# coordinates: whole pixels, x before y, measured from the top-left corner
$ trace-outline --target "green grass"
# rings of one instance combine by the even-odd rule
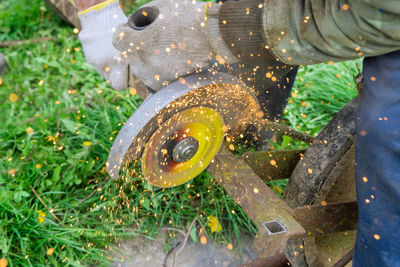
[[[4,48],[0,50],[7,58],[10,68],[1,76],[3,83],[0,87],[0,206],[0,258],[7,258],[9,266],[86,265],[93,262],[105,264],[109,261],[108,252],[114,241],[139,235],[152,236],[163,226],[182,229],[199,214],[199,226],[207,230],[207,235],[224,243],[235,243],[241,231],[255,234],[256,228],[242,210],[206,172],[185,185],[165,190],[152,187],[138,176],[124,180],[112,181],[107,177],[104,168],[112,142],[122,125],[141,103],[139,97],[130,95],[128,91],[115,91],[86,63],[77,38],[70,27],[63,24],[49,12],[39,0],[5,0],[0,3],[0,41],[48,37],[55,38],[48,42]],[[284,120],[287,125],[313,134],[318,132],[329,120],[355,93],[352,78],[356,71],[355,62],[301,68],[294,90],[297,94],[288,105]],[[211,234],[207,224],[208,215],[215,215],[224,226],[220,233]],[[40,197],[61,222],[56,220],[30,188],[35,189]],[[291,140],[284,139],[284,143],[277,146],[284,147],[292,144]],[[18,99],[15,103],[10,100],[10,94],[16,94]],[[45,254],[49,248],[55,248],[52,255]],[[284,187],[284,182],[278,182],[277,186]],[[340,79],[335,74],[342,74]]]

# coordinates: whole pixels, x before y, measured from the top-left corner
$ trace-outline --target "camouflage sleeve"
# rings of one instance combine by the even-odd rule
[[[265,6],[262,12],[262,20],[266,44],[275,56],[287,64],[299,65],[311,64],[329,61],[341,61],[353,59],[365,56],[374,56],[400,50],[400,1],[396,0],[277,0],[266,0]]]

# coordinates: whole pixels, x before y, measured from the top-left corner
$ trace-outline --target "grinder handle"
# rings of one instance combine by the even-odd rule
[[[150,26],[158,17],[159,15],[159,10],[157,7],[153,6],[146,6],[136,10],[136,11],[129,15],[128,20],[128,26],[135,30],[143,30]]]

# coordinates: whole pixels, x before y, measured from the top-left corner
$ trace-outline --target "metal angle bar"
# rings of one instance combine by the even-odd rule
[[[214,162],[208,167],[208,171],[216,180],[244,210],[257,226],[259,230],[257,235],[253,243],[253,247],[256,253],[261,257],[269,257],[282,254],[286,245],[287,240],[293,236],[304,235],[306,232],[298,222],[292,217],[291,210],[254,172],[243,159],[234,157],[224,146],[214,159]]]
[[[246,152],[241,156],[252,169],[262,180],[267,181],[273,180],[290,178],[291,174],[298,162],[305,153],[305,149],[292,149],[294,150],[271,151],[266,151]]]
[[[317,235],[355,230],[357,226],[358,215],[357,204],[356,200],[351,202],[331,203],[324,205],[315,205],[293,208],[293,217],[302,225],[307,232],[307,235]]]

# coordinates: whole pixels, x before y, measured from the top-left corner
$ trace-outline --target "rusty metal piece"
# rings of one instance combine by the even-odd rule
[[[288,261],[284,255],[282,254],[278,255],[265,258],[257,258],[250,261],[246,263],[241,265],[240,267],[283,267],[288,266]]]
[[[335,267],[344,267],[352,260],[354,252],[354,248],[352,249],[347,253],[346,254],[345,256],[332,266]]]
[[[351,202],[331,203],[324,205],[315,205],[300,207],[293,209],[293,216],[303,227],[307,231],[307,235],[316,235],[347,231],[356,229],[358,217],[357,206],[356,200]]]
[[[359,72],[354,78],[355,83],[356,81],[356,87],[358,94],[359,97],[363,96],[362,95],[362,84],[364,79],[363,72],[362,74],[360,70],[358,70]]]
[[[257,235],[253,243],[253,248],[260,257],[269,257],[279,255],[283,253],[287,241],[290,237],[304,235],[306,232],[298,222],[292,217],[291,210],[252,170],[243,159],[235,158],[224,146],[216,156],[213,163],[207,169],[216,180],[244,210],[257,226],[259,230]],[[273,224],[270,229],[275,234],[269,234],[267,230],[263,225],[266,222],[272,222],[275,221],[282,225],[285,231],[277,231],[282,233],[276,232]]]
[[[271,121],[266,119],[260,119],[259,123],[260,123],[259,127],[264,127],[271,131],[275,133],[278,133],[282,135],[286,135],[299,140],[306,142],[306,143],[310,144],[314,142],[315,138],[305,133],[296,130],[276,122]]]
[[[293,149],[295,150],[273,151],[268,151],[246,152],[241,156],[258,176],[262,179],[266,181],[289,178],[299,160],[304,155],[305,149]]]
[[[354,143],[356,112],[358,104],[358,98],[354,98],[336,114],[330,122],[320,132],[316,141],[307,150],[304,156],[296,166],[288,183],[284,195],[285,202],[291,207],[294,207],[313,204],[320,192],[321,185],[326,181],[330,174],[337,164],[351,147]]]
[[[340,160],[331,172],[328,177],[325,181],[320,187],[320,191],[314,202],[316,203],[320,203],[324,200],[329,203],[334,202],[343,202],[356,201],[355,174],[355,143],[352,146]]]
[[[318,254],[318,259],[321,264],[319,266],[327,267],[331,267],[341,259],[354,247],[356,236],[356,231],[348,231],[344,232],[317,236],[315,238],[315,243]]]
[[[130,67],[128,64],[128,74],[129,72],[128,79],[128,83],[129,87],[135,89],[138,95],[144,100],[150,95],[154,92],[144,84],[143,81],[142,81],[135,76],[130,69]]]
[[[78,17],[78,10],[77,8],[74,0],[44,0],[44,1],[49,8],[60,18],[65,22],[72,25],[77,28],[81,29],[80,21]]]

